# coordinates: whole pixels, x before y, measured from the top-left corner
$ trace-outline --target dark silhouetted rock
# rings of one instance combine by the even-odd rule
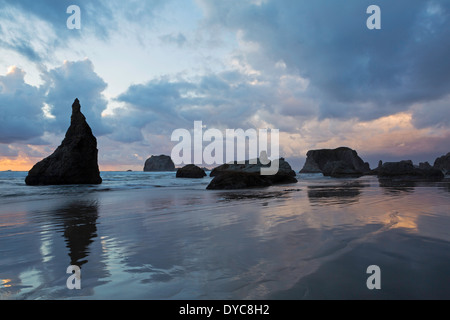
[[[256,161],[252,161],[246,160],[245,163],[240,163],[236,162],[224,164],[217,167],[212,170],[210,174],[211,177],[217,176],[219,174],[225,172],[233,172],[256,173],[260,173],[262,168],[267,168],[271,166],[271,161],[267,164],[263,165],[260,160],[261,159],[256,159]],[[295,177],[296,175],[295,171],[291,167],[287,161],[283,158],[278,159],[278,165],[279,169],[276,175],[281,176],[288,176]]]
[[[365,174],[368,175],[378,175],[378,173],[383,164],[382,160],[379,160],[377,168],[371,170],[367,173]]]
[[[193,164],[190,164],[178,169],[176,175],[177,178],[202,178],[206,176],[206,175],[205,171],[201,168]]]
[[[419,165],[419,169],[423,169],[427,170],[432,168],[432,166],[427,162],[420,162]]]
[[[273,175],[261,175],[261,168],[270,167],[271,163],[263,165],[259,159],[252,163],[248,160],[241,164],[236,162],[222,165],[212,170],[209,176],[214,177],[206,189],[222,189],[220,190],[238,189],[270,186],[276,184],[294,183],[298,182],[295,176],[295,171],[293,171],[288,162],[285,161],[283,157],[277,160],[279,169],[277,173]]]
[[[335,149],[329,149],[311,150],[307,152],[307,158],[303,167],[300,173],[321,173],[325,176],[340,177],[359,176],[370,173],[370,167],[368,163],[363,161],[358,155],[356,151],[346,147],[342,147]]]
[[[444,174],[446,174],[450,173],[450,152],[447,154],[436,159],[434,163],[433,168],[441,170]]]
[[[98,184],[102,183],[98,165],[98,158],[97,141],[88,125],[84,116],[81,112],[81,107],[78,99],[75,99],[72,108],[71,123],[61,144],[54,152],[53,154],[34,165],[25,180],[27,185],[54,185],[77,184]]]
[[[145,163],[144,170],[146,172],[154,172],[171,171],[175,171],[175,166],[170,156],[164,155],[160,155],[158,156],[152,156],[148,159],[147,159]]]
[[[207,189],[212,190],[223,190],[242,189],[260,187],[267,187],[273,185],[272,181],[266,176],[262,176],[257,173],[231,172],[224,172],[214,177],[214,178],[207,187]]]
[[[443,179],[444,175],[441,170],[433,168],[423,168],[415,167],[410,159],[397,162],[387,162],[382,165],[378,172],[378,178],[402,178],[425,179]]]

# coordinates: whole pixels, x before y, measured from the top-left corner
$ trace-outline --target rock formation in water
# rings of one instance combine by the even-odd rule
[[[224,190],[250,188],[259,187],[265,187],[276,184],[295,183],[297,182],[296,175],[289,164],[283,157],[278,160],[278,172],[273,175],[261,175],[261,168],[271,167],[272,163],[270,162],[264,166],[258,158],[253,164],[248,160],[241,164],[236,162],[222,165],[212,170],[209,176],[214,177],[206,189]]]
[[[434,163],[433,168],[441,170],[444,174],[446,174],[450,173],[450,152],[447,154],[436,159]]]
[[[217,167],[212,170],[210,174],[211,177],[214,177],[224,172],[233,172],[256,173],[260,173],[262,168],[267,168],[271,166],[271,161],[267,164],[263,165],[260,160],[261,159],[256,159],[256,161],[252,161],[246,160],[245,163],[240,163],[236,162],[224,164]],[[282,176],[288,176],[295,177],[296,175],[295,171],[291,167],[287,161],[283,158],[278,159],[278,171],[275,175]]]
[[[374,175],[374,176],[378,175],[378,173],[383,164],[382,160],[379,160],[378,165],[377,167],[373,169],[366,173],[364,174],[369,175]]]
[[[71,123],[61,144],[54,152],[53,154],[34,165],[25,180],[27,185],[54,185],[77,184],[98,184],[102,183],[98,165],[98,156],[97,141],[88,124],[85,117],[81,112],[81,107],[78,99],[75,99],[72,108]]]
[[[176,175],[177,178],[202,178],[206,176],[206,175],[205,171],[201,168],[193,164],[190,164],[178,169]]]
[[[428,163],[430,162],[425,161],[427,162],[420,162],[419,165],[419,169],[425,169],[427,170],[432,168],[432,166]]]
[[[426,168],[426,165],[422,165],[422,168],[416,167],[412,164],[414,163],[410,160],[405,160],[397,162],[385,162],[382,166],[378,171],[378,178],[402,178],[425,179],[442,179],[444,176],[443,172],[439,169],[433,168]]]
[[[148,159],[146,161],[144,167],[144,171],[147,172],[154,172],[171,171],[175,171],[175,165],[170,156],[164,155],[160,155],[158,156],[152,156]]]
[[[269,176],[263,176],[257,173],[239,172],[224,172],[214,177],[214,178],[207,187],[207,189],[212,190],[230,190],[237,189],[256,188],[267,187],[273,185],[273,184]]]
[[[361,176],[370,172],[370,168],[368,163],[363,161],[358,155],[356,151],[346,147],[341,147],[336,149],[329,149],[311,150],[307,152],[307,159],[300,173],[321,173],[325,176],[338,177]]]

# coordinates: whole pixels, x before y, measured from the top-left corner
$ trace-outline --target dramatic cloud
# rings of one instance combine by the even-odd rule
[[[434,127],[441,128],[450,128],[450,94],[442,99],[428,103],[421,103],[413,106],[412,108],[413,122],[415,127],[420,128]]]
[[[154,80],[144,84],[130,86],[128,90],[116,99],[127,104],[129,112],[134,114],[135,120],[133,124],[143,126],[150,125],[153,133],[167,133],[170,137],[170,132],[177,128],[191,128],[195,120],[203,120],[205,125],[231,128],[248,127],[253,116],[267,107],[268,103],[274,103],[273,89],[264,85],[252,84],[252,79],[236,72],[226,72],[218,74],[208,74],[191,81],[180,79],[176,80],[164,79]]]
[[[432,101],[447,95],[450,89],[450,25],[450,3],[442,1],[405,0],[393,1],[382,1],[382,30],[370,30],[366,28],[367,8],[374,1],[329,1],[323,0],[309,1],[305,0],[285,1],[272,0],[253,2],[235,1],[201,1],[210,25],[231,29],[241,34],[244,40],[258,45],[261,52],[275,63],[280,60],[291,70],[295,70],[310,81],[311,87],[310,93],[320,101],[320,118],[340,118],[357,117],[364,120],[368,120],[406,110],[412,103]],[[252,59],[255,69],[265,70],[256,59]]]
[[[19,141],[23,141],[34,138],[43,134],[44,115],[42,109],[44,101],[41,91],[37,88],[26,84],[24,80],[25,72],[17,67],[11,67],[5,76],[0,76],[0,143],[11,143]]]
[[[43,87],[46,93],[45,101],[51,109],[49,111],[55,120],[50,122],[52,126],[48,128],[51,132],[55,130],[66,131],[70,122],[71,106],[76,97],[78,98],[82,107],[82,111],[88,119],[95,135],[103,135],[110,132],[110,130],[102,118],[102,113],[107,107],[107,102],[102,93],[108,85],[96,74],[92,62],[87,59],[75,62],[65,61],[63,65],[47,72],[43,77],[45,81]]]
[[[114,33],[127,24],[142,26],[150,26],[154,24],[155,18],[154,12],[168,4],[167,0],[134,1],[108,0],[87,1],[75,0],[42,0],[38,1],[30,0],[0,0],[0,16],[1,22],[0,34],[1,38],[0,43],[1,47],[10,49],[26,57],[32,61],[39,63],[52,60],[55,50],[67,47],[74,38],[84,38],[94,36],[100,40],[106,40]],[[71,13],[67,13],[67,8],[72,5],[78,5],[81,10],[81,29],[76,31],[67,29],[66,23]]]
[[[42,75],[45,83],[39,87],[31,86],[25,82],[25,72],[12,65],[5,76],[0,76],[0,143],[10,143],[22,141],[37,144],[46,143],[41,138],[45,132],[58,133],[64,133],[70,123],[71,106],[75,98],[79,98],[82,103],[83,112],[89,120],[94,132],[99,136],[109,133],[110,129],[102,117],[102,112],[107,108],[107,102],[101,93],[106,87],[106,83],[94,72],[92,63],[88,59],[80,61],[72,62],[66,61],[62,66],[51,70]]]
[[[247,0],[131,1],[109,0],[88,1],[54,0],[30,1],[0,0],[0,65],[3,70],[14,64],[7,74],[0,76],[0,156],[25,160],[45,153],[56,145],[69,125],[70,107],[75,98],[79,98],[85,115],[99,141],[99,160],[109,168],[120,162],[122,167],[138,168],[149,154],[170,153],[172,131],[179,128],[192,129],[194,121],[201,120],[206,128],[278,128],[281,133],[281,153],[291,158],[303,158],[308,149],[337,147],[347,145],[379,161],[379,154],[395,157],[422,155],[444,154],[450,127],[450,2],[433,0],[355,0],[341,1],[319,0]],[[70,5],[81,6],[82,30],[66,29],[66,8]],[[377,3],[381,8],[381,30],[368,30],[366,7]]]
[[[9,157],[14,158],[18,156],[18,154],[17,150],[16,150],[9,145],[4,144],[0,144],[0,156],[7,157]]]

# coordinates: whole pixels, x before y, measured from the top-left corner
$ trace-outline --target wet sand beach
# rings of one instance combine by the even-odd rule
[[[368,176],[355,179],[334,179],[311,175],[300,177],[298,184],[234,191],[204,190],[210,179],[180,181],[168,174],[104,172],[102,186],[22,187],[21,173],[1,173],[2,201],[0,212],[0,299],[433,299],[450,299],[450,284],[450,247],[449,182],[416,182],[382,185],[376,177]],[[81,267],[81,290],[69,290],[65,284],[69,275],[65,271],[70,264]],[[381,271],[381,290],[369,290],[365,283],[370,275],[365,272],[369,265],[378,265]]]

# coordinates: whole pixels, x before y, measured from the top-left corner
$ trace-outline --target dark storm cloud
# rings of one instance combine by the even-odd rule
[[[436,101],[429,103],[425,106],[421,105],[414,106],[412,109],[413,119],[413,123],[416,128],[438,127],[439,128],[450,128],[450,97],[446,97],[446,98]]]
[[[208,24],[241,32],[244,40],[257,43],[264,54],[274,62],[281,60],[291,69],[310,80],[310,93],[320,100],[320,117],[325,118],[340,117],[344,118],[355,117],[367,120],[405,110],[413,103],[432,101],[441,98],[450,92],[450,6],[450,1],[403,0],[393,1],[375,1],[381,8],[382,30],[369,30],[366,26],[366,8],[375,2],[371,0],[338,1],[322,0],[276,0],[261,1],[261,5],[236,0],[232,1],[201,1],[207,15]],[[265,67],[258,65],[259,70]]]
[[[126,115],[124,121],[129,122],[131,126],[138,126],[145,127],[153,133],[166,134],[177,128],[189,128],[193,127],[193,121],[202,120],[205,125],[232,128],[245,128],[249,126],[249,119],[260,111],[266,109],[270,103],[275,103],[274,89],[263,85],[250,85],[250,78],[242,74],[226,72],[215,74],[208,74],[191,81],[162,79],[149,81],[148,83],[130,86],[127,91],[117,97],[117,100],[127,105]],[[121,117],[118,113],[115,117]]]
[[[50,70],[39,68],[44,83],[38,88],[25,84],[20,70],[0,78],[0,104],[3,114],[0,120],[0,144],[40,138],[45,130],[57,134],[66,131],[70,117],[70,106],[75,98],[79,98],[82,108],[95,134],[123,142],[143,141],[145,133],[169,136],[175,128],[192,128],[193,121],[200,120],[209,127],[245,128],[254,127],[251,119],[255,117],[286,132],[297,132],[305,121],[318,118],[373,120],[402,111],[412,111],[414,125],[419,128],[449,125],[450,58],[450,2],[427,0],[349,0],[343,1],[321,0],[293,0],[229,1],[198,0],[204,10],[206,20],[199,24],[201,31],[231,31],[245,43],[229,55],[238,65],[223,61],[226,71],[219,72],[205,71],[200,75],[164,76],[139,84],[131,85],[115,99],[122,106],[106,117],[101,116],[109,103],[102,93],[108,85],[96,72],[91,60],[69,62]],[[60,0],[24,1],[0,0],[0,18],[7,17],[8,24],[0,19],[0,46],[16,51],[36,63],[51,56],[52,49],[64,46],[68,35],[75,37],[93,33],[101,40],[105,40],[124,22],[147,26],[153,22],[154,12],[165,5],[165,1],[82,1]],[[23,12],[22,20],[32,16],[48,25],[53,33],[46,38],[44,30],[38,29],[33,33],[30,26],[24,25],[23,32],[11,32],[11,9]],[[66,8],[74,3],[82,8],[82,29],[79,33],[66,29]],[[366,28],[367,6],[376,3],[382,8],[382,30],[370,30]],[[187,47],[185,34],[174,32],[159,36],[159,42],[183,50]],[[53,119],[44,116],[42,108],[47,103]],[[214,66],[204,66],[208,70],[215,70]]]

